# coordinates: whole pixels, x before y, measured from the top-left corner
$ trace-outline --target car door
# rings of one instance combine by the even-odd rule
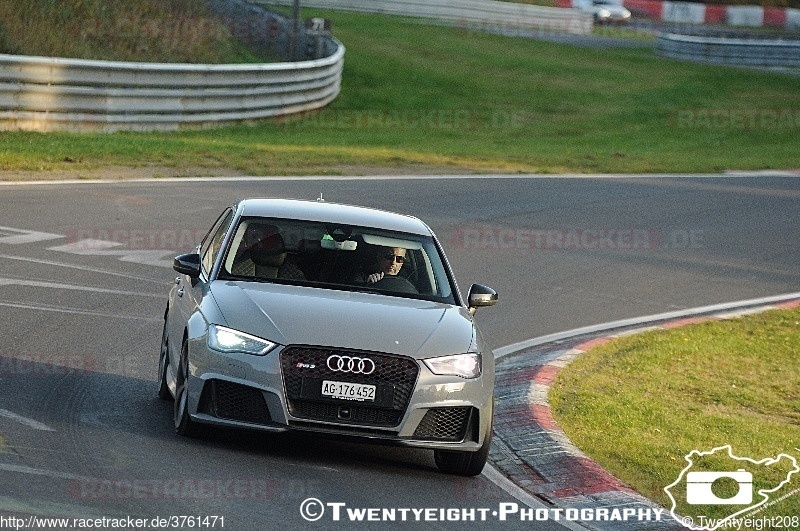
[[[201,308],[202,301],[209,284],[214,264],[220,252],[227,233],[233,218],[233,211],[229,208],[219,217],[212,228],[205,237],[199,247],[199,252],[201,260],[201,270],[199,278],[193,279],[187,275],[179,275],[176,280],[178,285],[173,303],[173,316],[170,333],[171,359],[175,368],[180,353],[185,329],[191,316]]]

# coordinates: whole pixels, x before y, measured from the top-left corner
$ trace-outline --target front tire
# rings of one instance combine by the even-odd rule
[[[176,373],[176,385],[174,411],[174,423],[176,433],[182,436],[192,437],[196,437],[200,435],[201,431],[199,427],[195,422],[191,420],[189,413],[189,379],[188,341],[184,339],[181,350],[181,354]]]
[[[168,352],[169,352],[167,325],[166,318],[165,320],[161,343],[161,348],[159,360],[158,389],[157,396],[163,400],[170,400],[173,398],[171,393],[167,384],[167,373],[169,362]]]
[[[464,451],[442,450],[434,450],[434,459],[438,469],[442,472],[455,475],[466,476],[475,476],[480,474],[486,464],[490,450],[493,430],[493,422],[490,422],[488,428],[484,441],[479,450],[474,452]]]

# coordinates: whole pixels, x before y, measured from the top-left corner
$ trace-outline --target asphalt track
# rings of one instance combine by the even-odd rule
[[[500,305],[477,313],[483,331],[494,348],[582,326],[711,304],[795,292],[800,284],[800,181],[797,176],[760,174],[731,176],[587,177],[483,176],[479,177],[200,180],[21,185],[0,187],[0,308],[4,329],[0,361],[0,514],[88,517],[224,516],[227,529],[304,528],[351,528],[346,513],[337,523],[329,512],[314,524],[300,517],[300,505],[307,497],[352,508],[439,509],[488,509],[486,521],[464,522],[393,523],[396,527],[559,529],[555,523],[533,525],[510,516],[503,522],[491,514],[500,504],[518,501],[485,476],[465,480],[439,474],[428,453],[304,437],[217,433],[201,441],[178,438],[172,433],[170,405],[156,399],[154,387],[161,318],[172,273],[170,257],[190,249],[225,205],[238,198],[252,196],[318,198],[412,213],[427,221],[442,241],[464,292],[473,281],[488,284],[500,292]],[[385,528],[392,523],[363,521],[358,528]]]

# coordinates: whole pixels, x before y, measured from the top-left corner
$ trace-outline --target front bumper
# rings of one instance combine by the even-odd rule
[[[474,451],[480,448],[491,424],[494,371],[492,363],[485,363],[482,375],[473,379],[434,375],[425,364],[412,358],[371,352],[357,352],[319,347],[297,346],[285,347],[263,356],[225,354],[209,349],[202,337],[189,343],[190,415],[194,421],[218,426],[275,432],[298,430],[377,441],[382,443],[423,448]],[[377,386],[377,397],[371,402],[333,399],[320,396],[319,389],[323,379]],[[324,360],[331,355],[347,355],[374,359],[378,366],[373,374],[344,374],[330,370]]]

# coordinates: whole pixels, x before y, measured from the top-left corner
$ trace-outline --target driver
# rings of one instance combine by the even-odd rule
[[[403,248],[378,247],[367,262],[365,270],[357,275],[356,282],[362,284],[373,284],[383,279],[386,275],[395,276],[399,273],[404,263],[406,262],[407,250]]]

